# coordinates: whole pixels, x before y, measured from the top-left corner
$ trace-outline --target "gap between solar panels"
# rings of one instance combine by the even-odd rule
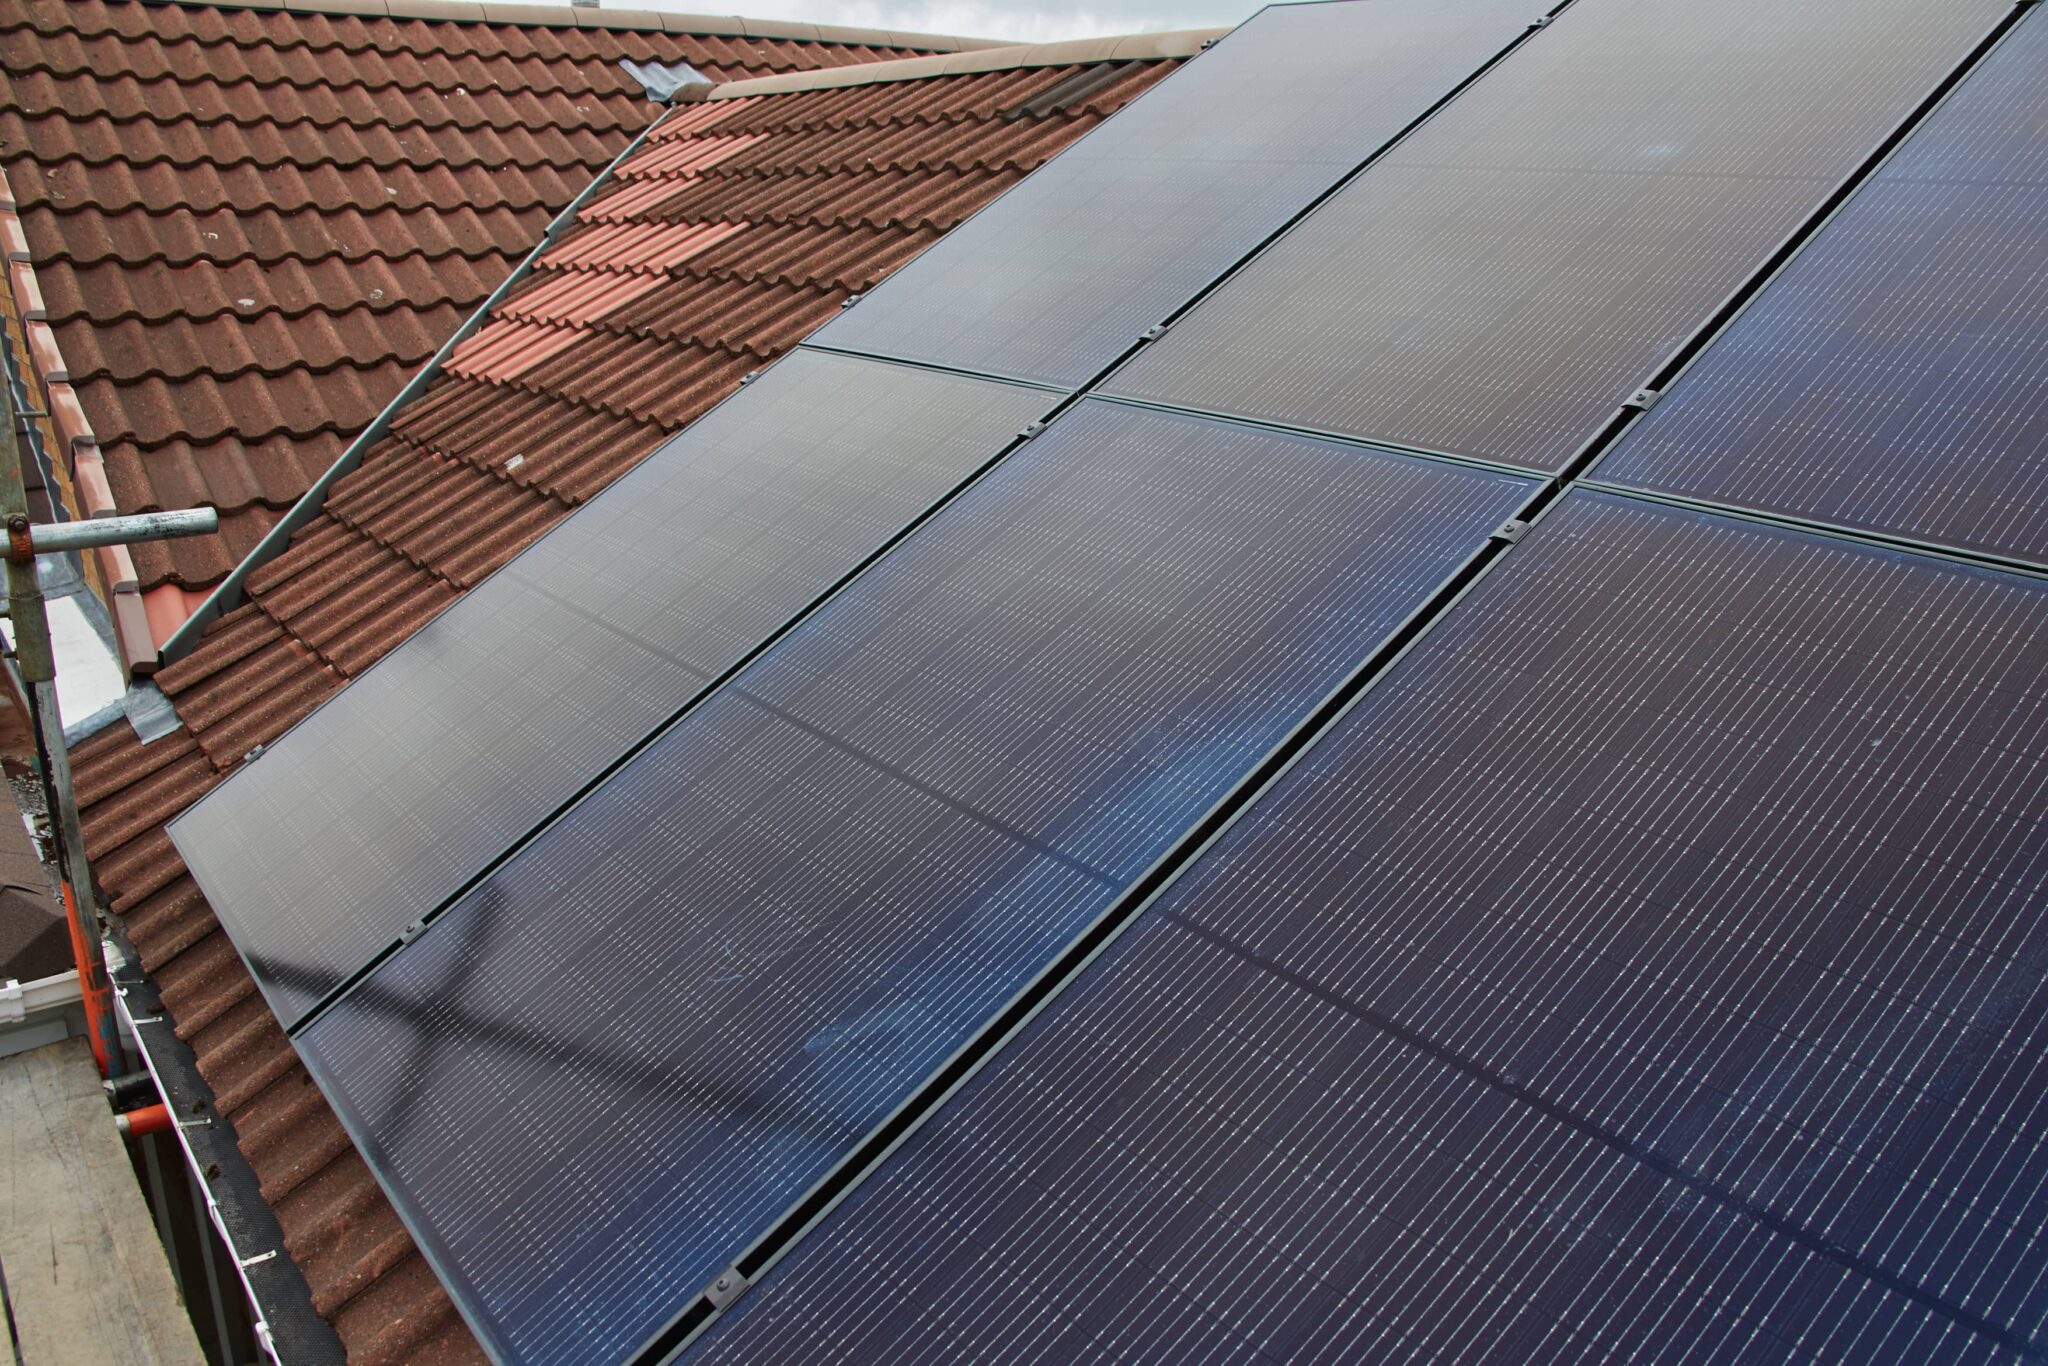
[[[2036,0],[2021,0],[2002,18],[1673,352],[1593,436],[1391,636],[1109,908],[1085,930],[816,1186],[634,1357],[637,1366],[674,1360],[819,1224],[1115,941],[1179,876],[1294,766],[1483,579],[1530,527],[1542,521],[1575,486],[1769,524],[1788,520],[1746,510],[1587,481],[1585,475],[1629,428],[1653,409],[1664,391],[1783,270],[1799,251],[2024,18]],[[1111,395],[1108,401],[1169,412],[1176,411],[1323,440],[1357,442],[1357,437]],[[1813,522],[1796,528],[1852,544],[1892,544],[1891,538]],[[1906,548],[1960,563],[1982,563],[1984,557],[1933,544]],[[1516,468],[1441,452],[1408,450],[1410,454],[1508,471]],[[2048,577],[2033,565],[1997,563],[2033,578]],[[1396,442],[1366,443],[1402,451]]]

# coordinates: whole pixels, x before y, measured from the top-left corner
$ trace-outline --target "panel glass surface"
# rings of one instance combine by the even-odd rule
[[[597,1361],[629,1351],[678,1310],[1208,809],[1529,495],[1528,480],[1091,401],[1055,422],[699,707],[303,1032],[297,1043],[450,1285],[503,1354],[519,1361]]]
[[[816,337],[823,344],[1078,388],[1530,27],[1542,5],[1524,0],[1335,0],[1267,8],[926,251]]]
[[[1848,16],[1836,0],[1581,0],[1110,379],[1107,391],[1550,470],[1560,468],[1987,33],[2010,7],[2006,0],[1867,0]]]
[[[2038,799],[2048,760],[2048,588],[2039,582],[1599,495],[1572,494],[1096,962],[714,1327],[691,1362],[1366,1361],[1924,1362],[2040,1359],[2048,1310],[2048,986],[2048,817]]]
[[[1848,204],[1601,463],[1602,479],[2048,563],[2048,23],[2036,12],[2013,33]]]
[[[282,1021],[292,1022],[508,847],[918,513],[989,459],[1051,403],[1044,392],[825,354],[796,352],[672,441],[416,634],[171,825],[172,838]]]

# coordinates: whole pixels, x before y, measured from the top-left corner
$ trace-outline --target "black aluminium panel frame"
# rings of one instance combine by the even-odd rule
[[[1262,795],[1307,755],[1319,739],[1361,700],[1494,565],[1528,527],[1540,523],[1644,409],[1633,399],[1621,405],[1535,493],[1519,514],[1465,566],[1339,688],[1136,884],[1022,990],[808,1194],[645,1346],[634,1359],[641,1366],[674,1361],[755,1281],[778,1263],[893,1152],[1060,993]],[[1802,246],[2039,1],[2016,0],[2013,6],[1895,126],[1793,227],[1651,373],[1643,388],[1653,393],[1669,384],[1788,262]],[[1447,459],[1445,454],[1277,423],[1255,423],[1275,430]],[[1173,315],[1181,317],[1287,235],[1285,228]],[[1833,539],[1869,545],[1875,539],[1840,527],[1794,526]],[[1685,503],[1631,489],[1602,487],[1589,479],[1586,486],[1648,502]],[[1741,520],[1773,525],[1783,521],[1741,509],[1699,508]],[[1370,168],[1369,159],[1303,213],[1302,219]],[[1976,564],[1974,558],[1935,546],[1932,557]],[[1160,403],[1162,408],[1245,422],[1220,413]],[[1098,385],[1124,362],[1096,377]],[[1104,394],[1105,399],[1155,405]]]
[[[1436,627],[1451,617],[1459,602],[1488,578],[1513,549],[1511,545],[1484,565],[1413,638],[1387,660],[1384,667],[1329,717],[1320,732],[1276,769],[1122,920],[1110,927],[1074,961],[1067,983],[1072,983],[1143,918],[1213,846],[1222,840],[1299,766],[1315,753],[1318,743],[1364,703],[1410,652],[1424,645]],[[1006,1049],[1029,1024],[1063,996],[1063,984],[1016,1009],[1005,1021],[1005,1032],[968,1064],[957,1071],[919,1114],[909,1117],[874,1156],[872,1167],[812,1210],[809,1219],[746,1275],[737,1276],[734,1298],[771,1272],[855,1190]],[[1987,572],[1996,577],[2048,586],[2048,573],[2018,572],[1940,551],[1931,554],[1878,542],[1849,529],[1796,527],[1740,509],[1704,507],[1631,489],[1585,488],[1588,498],[1652,509],[1661,507],[1739,528],[1790,533],[1852,549],[1885,553],[1954,570]],[[731,1300],[695,1317],[661,1360],[679,1360],[724,1313]],[[1955,1321],[1989,1333],[2010,1348],[2010,1339],[1966,1309],[1953,1309]],[[1532,515],[1539,526],[1565,504],[1562,495]],[[1878,1283],[1915,1297],[1910,1281],[1898,1277],[1898,1286],[1880,1278]]]
[[[1620,453],[1630,434],[1651,419],[1651,409],[1638,406],[1626,409],[1627,422],[1613,433],[1578,477],[1583,486],[1701,510],[1729,512],[1798,529],[1860,537],[1872,543],[1923,552],[2023,574],[2042,573],[2044,562],[1875,526],[1856,526],[1782,509],[1735,503],[1605,476],[1602,469]],[[1968,69],[1943,86],[1908,131],[1895,137],[1883,154],[1835,202],[1825,215],[1801,235],[1801,245],[1819,236],[1851,210],[1861,191],[1908,150],[1915,134],[1958,97],[1967,81],[2033,19],[2029,32],[2048,25],[2040,16],[2040,0],[2017,0],[2009,19],[1984,45]],[[1736,330],[1802,256],[1800,250],[1781,252],[1778,260],[1735,307],[1728,310],[1643,387],[1661,403],[1698,367],[1708,360],[1716,344]]]
[[[1058,394],[1041,386],[979,376],[968,376],[872,357],[819,353],[800,345],[758,372],[752,374],[703,416],[709,417],[746,398],[756,380],[786,362],[802,365],[804,356],[815,354],[824,360],[853,361],[898,372],[943,374],[997,386],[1001,392],[1042,395],[1041,420],[1011,435],[978,463],[968,466],[966,476],[949,486],[943,486],[935,497],[823,587],[790,616],[766,632],[727,667],[682,696],[664,718],[657,719],[653,727],[550,808],[543,808],[525,833],[459,880],[454,881],[438,903],[420,907],[412,924],[397,933],[305,1007],[287,1019],[284,1011],[277,1012],[288,1036],[296,1034],[395,953],[401,950],[442,912],[588,792],[594,790],[675,721],[819,607],[876,560],[999,463],[1061,400]],[[509,582],[517,577],[521,551],[491,573],[469,593],[454,600],[419,629],[423,632],[502,575]],[[346,695],[346,687],[332,695],[264,747],[252,763],[275,757],[270,752]],[[571,511],[550,532],[564,528],[602,500],[600,494]],[[229,939],[260,984],[264,979],[232,933]],[[649,460],[684,433],[679,433],[661,441],[649,455]]]

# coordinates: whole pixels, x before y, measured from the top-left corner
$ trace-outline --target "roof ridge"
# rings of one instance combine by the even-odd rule
[[[1053,42],[986,47],[956,53],[775,74],[719,84],[702,97],[707,100],[737,99],[762,95],[840,88],[1048,66],[1078,66],[1111,61],[1153,61],[1190,57],[1230,31],[1226,26]]]
[[[783,39],[838,45],[909,48],[946,54],[1004,47],[1000,40],[824,24],[638,10],[605,10],[597,6],[507,3],[492,0],[136,0],[141,3],[200,9],[247,9],[391,19],[539,27],[649,31],[695,36]]]

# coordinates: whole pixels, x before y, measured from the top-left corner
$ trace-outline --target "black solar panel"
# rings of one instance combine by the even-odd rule
[[[1572,494],[1067,990],[714,1327],[692,1361],[1947,1361],[2038,1360],[2048,1345],[2048,1166],[2048,818],[2039,801],[2048,752],[2048,584],[1599,494]]]
[[[1603,479],[2048,563],[2048,22],[2036,16],[2021,24],[1695,364],[1598,469]]]
[[[294,1021],[731,665],[1050,407],[1045,392],[862,360],[799,351],[683,433],[419,632],[172,824],[172,838],[281,1019]]]
[[[1109,380],[1108,391],[1544,469],[1561,467],[1988,32],[2011,7],[2006,0],[1866,0],[1848,12],[1834,0],[1581,0]]]
[[[701,705],[299,1035],[299,1048],[479,1332],[509,1360],[580,1361],[614,1358],[655,1331],[1145,869],[1473,552],[1531,491],[1528,480],[1091,401],[1052,424]]]
[[[1268,8],[938,243],[816,337],[824,344],[1077,388],[1529,28],[1543,6],[1528,0],[1362,0]]]

